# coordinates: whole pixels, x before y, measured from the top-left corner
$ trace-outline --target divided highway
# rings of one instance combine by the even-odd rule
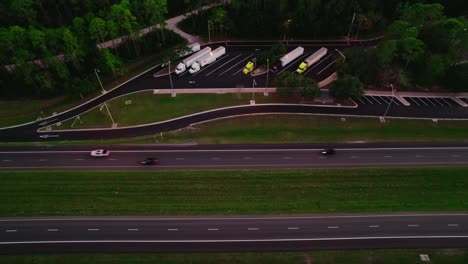
[[[162,147],[155,146],[145,147],[132,146],[128,147],[112,147],[110,157],[90,157],[91,148],[75,147],[57,148],[49,147],[44,150],[32,147],[26,148],[6,148],[0,149],[0,170],[132,170],[162,170],[215,169],[264,169],[287,168],[320,168],[373,167],[419,167],[442,166],[468,166],[468,146],[464,144],[435,144],[435,146],[422,144],[397,144],[391,147],[387,144],[337,144],[336,154],[326,156],[320,155],[320,145],[300,145],[266,146],[226,145],[215,148],[204,146],[180,147],[182,146]],[[160,164],[153,166],[140,165],[140,161],[149,157],[160,158]]]
[[[278,251],[330,249],[399,248],[468,247],[468,212],[457,213],[408,213],[360,214],[308,215],[235,216],[167,217],[44,217],[22,218],[0,218],[0,253],[16,254],[21,253],[98,252],[185,252],[230,251]]]

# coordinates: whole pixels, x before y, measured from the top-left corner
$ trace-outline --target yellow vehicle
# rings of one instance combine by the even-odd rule
[[[246,65],[244,69],[243,68],[243,72],[244,74],[248,74],[254,70],[255,66],[254,62],[253,61],[249,61]]]

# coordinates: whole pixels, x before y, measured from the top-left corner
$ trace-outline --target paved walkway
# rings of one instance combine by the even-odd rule
[[[195,43],[197,42],[201,43],[201,39],[197,36],[194,36],[186,33],[177,27],[178,23],[194,13],[208,9],[220,4],[211,4],[213,5],[208,5],[187,13],[171,18],[165,21],[166,25],[166,29],[171,30],[178,34],[183,38],[186,39],[189,44]],[[120,45],[123,41],[129,37],[129,34],[121,37],[101,43],[97,45],[99,49],[114,47]],[[156,29],[160,29],[162,27],[158,24],[159,25],[154,25],[143,29],[138,33],[140,37],[145,35]]]

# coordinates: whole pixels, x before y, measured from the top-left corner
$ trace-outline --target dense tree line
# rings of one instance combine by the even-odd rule
[[[380,88],[387,86],[391,83],[403,89],[417,85],[427,87],[444,86],[451,91],[468,91],[468,85],[467,78],[462,76],[468,76],[466,64],[466,57],[468,53],[468,20],[464,17],[449,17],[445,15],[443,6],[439,4],[427,4],[418,3],[402,5],[399,17],[387,27],[386,40],[376,48],[367,49],[359,48],[350,49],[345,52],[347,62],[339,68],[344,73],[354,75],[366,84],[378,84]]]
[[[3,24],[11,26],[0,28],[0,66],[0,97],[46,97],[58,95],[84,95],[98,88],[93,69],[98,68],[104,76],[108,75],[115,79],[125,71],[124,64],[137,58],[182,41],[179,37],[171,32],[166,32],[163,28],[167,14],[167,0],[113,1],[51,1],[15,0],[10,3],[2,3],[8,13]],[[97,44],[121,36],[127,36],[123,44],[111,49],[98,49]],[[149,34],[142,36],[138,33],[140,29],[156,24],[160,25],[160,29],[154,28]]]
[[[208,36],[207,19],[213,21],[210,25],[212,36],[219,37],[259,38],[274,39],[292,38],[297,39],[304,38],[308,39],[344,36],[350,33],[350,37],[355,37],[359,34],[370,34],[384,31],[391,22],[398,18],[401,9],[405,2],[420,2],[420,0],[411,0],[407,1],[397,0],[354,0],[350,1],[342,0],[331,0],[327,1],[315,0],[230,0],[231,4],[224,8],[224,14],[218,9],[211,10],[191,17],[182,24],[187,31]],[[468,2],[464,0],[440,0],[430,2],[440,2],[448,8],[452,16],[467,15]],[[354,23],[350,26],[354,14],[356,14]]]

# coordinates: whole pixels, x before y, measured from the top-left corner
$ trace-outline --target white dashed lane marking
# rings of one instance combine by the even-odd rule
[[[297,230],[300,228],[298,227],[288,227],[288,230]]]
[[[369,228],[377,228],[380,226],[378,225],[369,225]]]
[[[449,227],[458,227],[458,224],[448,224]]]
[[[86,229],[89,231],[99,231],[99,229]]]
[[[328,229],[337,229],[340,227],[338,226],[328,226]]]
[[[249,231],[252,231],[259,230],[259,228],[248,228]]]
[[[169,231],[178,231],[178,229],[166,229]]]
[[[48,232],[56,232],[59,230],[57,229],[47,229]]]
[[[17,232],[17,230],[15,229],[8,229],[4,231],[8,233],[13,232]]]
[[[409,224],[408,227],[419,227],[419,225],[417,224]]]
[[[139,231],[139,229],[126,229],[129,231]]]

